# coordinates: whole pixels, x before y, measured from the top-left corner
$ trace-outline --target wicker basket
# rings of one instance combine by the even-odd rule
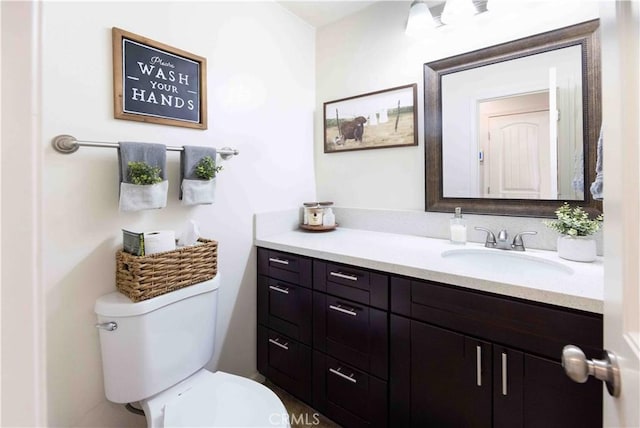
[[[217,274],[217,241],[200,238],[201,244],[182,248],[176,250],[145,256],[136,256],[125,252],[121,250],[116,253],[116,285],[118,290],[129,297],[132,301],[136,302],[148,299],[191,285],[211,279]]]

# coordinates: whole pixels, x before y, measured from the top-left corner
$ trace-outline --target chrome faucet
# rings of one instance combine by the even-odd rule
[[[487,233],[484,246],[488,248],[493,248],[505,250],[525,251],[522,235],[535,235],[538,233],[534,231],[528,231],[517,233],[510,244],[508,240],[509,235],[506,229],[502,229],[498,234],[498,239],[491,230],[483,227],[475,227],[475,230],[483,231]]]

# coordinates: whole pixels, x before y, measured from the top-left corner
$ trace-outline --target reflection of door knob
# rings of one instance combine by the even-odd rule
[[[573,345],[568,345],[563,348],[562,359],[562,365],[568,377],[574,381],[580,383],[585,383],[590,375],[605,382],[610,395],[617,398],[620,394],[620,372],[616,356],[612,352],[605,350],[604,360],[587,360],[584,353],[580,348]]]

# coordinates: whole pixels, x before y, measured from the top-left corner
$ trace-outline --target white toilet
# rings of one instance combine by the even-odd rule
[[[212,356],[214,348],[217,296],[220,279],[220,273],[214,279],[184,288],[147,300],[135,303],[118,291],[99,297],[94,306],[98,316],[106,398],[115,403],[141,402],[149,427],[289,427],[287,411],[281,401],[271,390],[252,380],[218,371],[213,373],[203,368]]]

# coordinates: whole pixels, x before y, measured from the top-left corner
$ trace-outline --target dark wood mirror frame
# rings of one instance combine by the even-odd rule
[[[465,213],[537,217],[555,217],[554,211],[565,201],[560,200],[504,199],[476,198],[444,198],[443,193],[442,127],[442,104],[441,79],[443,75],[576,45],[581,45],[582,49],[584,164],[584,201],[566,201],[573,205],[579,205],[592,214],[602,213],[602,203],[592,198],[589,187],[595,178],[596,152],[601,122],[601,100],[599,20],[594,20],[571,26],[425,64],[424,71],[425,157],[426,211],[453,212],[459,205]]]

